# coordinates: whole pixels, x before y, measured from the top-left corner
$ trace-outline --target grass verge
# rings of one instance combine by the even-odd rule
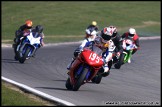
[[[1,89],[2,89],[1,92],[1,105],[4,106],[55,106],[55,105],[38,97],[34,95],[29,93],[25,93],[25,92],[21,90],[17,87],[5,82],[2,82]]]

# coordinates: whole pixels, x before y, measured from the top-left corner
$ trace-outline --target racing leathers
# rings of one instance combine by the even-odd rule
[[[104,71],[102,75],[104,77],[109,75],[112,64],[112,59],[115,48],[115,47],[114,43],[111,39],[107,41],[105,40],[104,40],[100,35],[96,37],[94,41],[97,46],[101,49],[102,49],[103,53],[102,52],[102,57],[104,62],[103,69]]]
[[[18,44],[20,43],[20,38],[24,36],[23,35],[24,31],[31,30],[32,30],[32,28],[28,29],[30,28],[25,24],[21,26],[20,27],[17,31],[16,29],[14,41],[17,45]]]
[[[120,57],[120,55],[123,51],[122,42],[122,38],[119,34],[118,32],[114,33],[113,32],[112,38],[111,38],[114,43],[115,47],[116,45],[115,51],[114,49],[115,55],[113,57],[113,63],[116,63]]]
[[[123,34],[122,37],[123,41],[125,39],[129,39],[134,42],[132,43],[136,45],[136,47],[137,48],[133,49],[132,54],[131,56],[135,53],[138,49],[140,49],[139,41],[139,37],[138,34],[134,34],[134,36],[132,38],[129,34],[129,32],[127,32]],[[131,57],[130,57],[128,60],[128,63],[131,63]]]

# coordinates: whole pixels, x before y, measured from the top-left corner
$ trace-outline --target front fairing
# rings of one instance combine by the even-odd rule
[[[83,59],[84,59],[87,64],[91,66],[98,67],[103,65],[102,54],[102,50],[96,46],[94,44],[92,47],[88,47],[84,48],[81,54]]]
[[[37,48],[40,47],[40,41],[41,37],[37,37],[36,39],[31,31],[30,33],[27,34],[29,35],[24,36],[22,40],[21,41],[20,45],[18,46],[17,51],[20,52],[20,56],[22,57],[26,51],[28,47],[29,49],[30,47],[30,51],[28,56],[32,56],[33,55],[33,51]]]
[[[102,50],[99,48],[95,46],[91,46],[93,47],[88,47],[83,49],[83,50],[76,59],[73,63],[70,69],[70,80],[72,84],[75,84],[75,82],[77,78],[82,72],[84,68],[88,69],[88,72],[85,79],[87,81],[91,80],[97,73],[100,68],[102,67],[103,63],[102,56],[101,58],[102,54]]]
[[[27,37],[30,42],[31,45],[36,44],[40,44],[40,41],[41,37],[39,37],[35,38],[34,35],[34,34],[36,34],[31,32]]]

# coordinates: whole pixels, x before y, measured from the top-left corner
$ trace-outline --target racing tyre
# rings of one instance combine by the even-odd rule
[[[120,69],[121,65],[125,64],[124,63],[124,59],[125,55],[124,53],[122,54],[121,55],[119,61],[113,66],[117,69]]]
[[[20,64],[21,63],[24,63],[26,59],[27,58],[30,51],[30,48],[27,48],[25,53],[23,57],[19,59]]]
[[[102,76],[100,75],[96,75],[91,81],[94,83],[99,84],[101,82]]]
[[[68,90],[72,90],[73,87],[72,86],[70,82],[70,78],[68,78],[65,85]]]
[[[88,74],[88,69],[86,68],[84,68],[80,76],[76,82],[76,83],[73,88],[73,91],[78,91],[78,90],[82,84],[83,84],[86,77],[87,72]]]

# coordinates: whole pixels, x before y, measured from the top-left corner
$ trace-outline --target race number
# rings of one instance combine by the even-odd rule
[[[90,60],[94,61],[95,59],[96,63],[99,63],[100,59],[100,57],[95,53],[91,53],[89,57]]]

